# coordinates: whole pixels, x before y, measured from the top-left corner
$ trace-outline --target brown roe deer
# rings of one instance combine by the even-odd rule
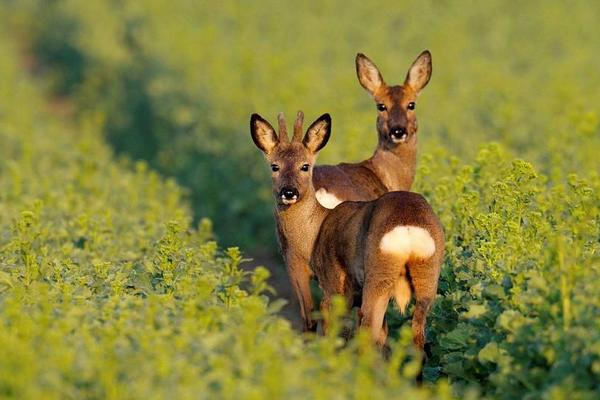
[[[356,58],[356,68],[359,82],[374,98],[378,112],[377,119],[378,145],[372,157],[359,163],[343,163],[332,166],[315,166],[314,171],[313,182],[315,186],[318,201],[327,208],[333,208],[342,201],[374,200],[387,191],[410,190],[415,178],[417,147],[417,134],[418,126],[415,109],[417,96],[429,81],[432,71],[431,55],[429,51],[423,51],[410,67],[403,85],[388,86],[384,81],[376,65],[363,54],[358,54]]]
[[[416,302],[412,323],[415,344],[422,350],[425,340],[424,332],[426,316],[435,298],[444,250],[444,234],[441,224],[429,205],[421,195],[409,192],[390,192],[372,201],[350,201],[342,203],[334,209],[326,209],[317,201],[312,175],[317,153],[329,140],[332,120],[327,113],[317,119],[302,136],[303,115],[300,111],[294,127],[293,140],[288,139],[283,115],[279,114],[279,135],[269,123],[257,114],[252,114],[250,122],[251,135],[258,148],[264,152],[272,171],[272,188],[276,200],[275,215],[279,239],[291,282],[299,299],[306,331],[317,327],[311,316],[313,308],[309,282],[314,272],[323,292],[322,309],[328,307],[332,295],[344,295],[350,307],[356,294],[361,295],[360,325],[369,330],[375,342],[383,347],[387,334],[384,319],[389,300],[394,298],[401,311],[405,309],[413,292]]]

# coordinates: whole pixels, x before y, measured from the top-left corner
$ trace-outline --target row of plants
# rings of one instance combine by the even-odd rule
[[[510,158],[500,146],[493,144],[481,149],[473,163],[465,164],[442,152],[425,155],[420,172],[424,180],[434,186],[421,188],[440,216],[447,235],[446,260],[441,277],[439,295],[430,319],[430,358],[427,364],[429,379],[447,375],[455,386],[477,385],[492,398],[596,398],[600,392],[600,299],[597,295],[600,291],[600,178],[597,174],[588,180],[571,173],[565,180],[550,180],[525,161]]]
[[[515,20],[503,17],[510,5],[490,3],[493,19],[473,4],[467,9],[447,4],[420,3],[416,22],[386,10],[386,22],[366,32],[350,22],[379,15],[329,2],[317,13],[303,6],[288,16],[285,3],[249,10],[153,0],[145,4],[90,2],[85,8],[73,1],[6,3],[3,16],[24,50],[35,58],[31,69],[45,78],[34,82],[18,71],[19,53],[6,42],[2,56],[0,208],[0,290],[1,392],[14,397],[142,397],[361,397],[475,395],[470,388],[489,398],[596,398],[600,392],[599,284],[600,208],[597,150],[599,145],[596,93],[587,89],[599,76],[588,74],[596,56],[592,34],[597,24],[565,25],[562,4],[526,5]],[[310,42],[290,49],[272,46],[292,40],[276,29],[271,43],[260,40],[262,28],[311,15],[298,29],[322,33],[331,14],[340,12],[348,38],[362,35],[366,51],[381,67],[402,77],[410,59],[400,67],[386,45],[368,47],[392,25],[420,43],[431,40],[435,74],[419,105],[423,150],[415,189],[428,197],[446,229],[447,247],[439,294],[429,320],[425,378],[432,386],[417,390],[412,382],[419,361],[410,350],[406,319],[390,311],[393,357],[385,363],[361,337],[344,348],[334,335],[324,338],[298,336],[277,314],[280,303],[267,302],[266,269],[245,273],[237,267],[243,259],[238,250],[218,250],[208,221],[194,222],[193,216],[212,215],[218,236],[250,247],[272,243],[268,178],[257,160],[245,129],[248,112],[304,104],[316,114],[323,104],[334,107],[334,142],[322,161],[364,157],[365,130],[375,118],[369,100],[354,81],[352,61],[355,44]],[[43,93],[54,108],[65,98],[75,107],[68,127],[44,110]],[[176,178],[191,190],[191,207],[184,199],[187,191],[155,174],[152,167]],[[583,22],[593,14],[583,3],[574,2],[569,11]],[[118,150],[151,164],[115,160],[104,140]],[[354,90],[354,96],[330,97],[341,91],[318,80]],[[436,19],[440,26],[424,33],[421,23]],[[476,146],[489,138],[501,139],[505,145]],[[480,48],[474,53],[469,37],[481,37]],[[456,34],[451,44],[440,34],[450,29]],[[515,45],[505,37],[537,39]],[[356,120],[337,123],[351,109]],[[514,158],[514,152],[527,156],[534,164]],[[47,92],[38,90],[48,79],[53,82]],[[288,87],[279,81],[290,71]],[[438,18],[443,12],[456,18]],[[448,57],[464,53],[459,61]]]
[[[590,89],[600,84],[594,66],[600,62],[596,3],[534,1],[521,4],[495,0],[487,3],[422,1],[405,5],[392,1],[347,5],[344,1],[334,0],[315,4],[268,0],[253,8],[236,2],[217,3],[162,0],[109,2],[101,0],[82,2],[70,0],[25,0],[4,2],[3,17],[31,59],[32,69],[49,79],[51,94],[70,100],[75,114],[102,113],[102,132],[117,152],[148,161],[154,169],[174,178],[188,189],[195,218],[212,218],[220,241],[253,249],[274,249],[274,231],[270,216],[270,191],[264,183],[269,177],[248,139],[248,116],[254,111],[271,117],[281,110],[292,116],[301,107],[308,116],[329,112],[333,117],[333,137],[319,160],[325,164],[369,158],[376,142],[374,103],[356,81],[354,62],[356,52],[364,52],[378,64],[388,84],[401,83],[412,60],[426,47],[433,53],[433,78],[418,100],[421,149],[442,146],[456,156],[472,160],[479,146],[491,140],[502,142],[514,155],[533,161],[541,172],[551,174],[555,170],[586,175],[600,167],[594,150],[600,145],[598,131],[599,92]]]
[[[161,177],[144,163],[118,162],[98,131],[102,124],[92,117],[68,123],[56,116],[39,89],[21,69],[17,49],[0,34],[0,244],[0,397],[17,399],[174,398],[388,398],[401,395],[413,398],[451,398],[451,388],[444,383],[426,388],[416,388],[414,380],[419,360],[410,347],[410,334],[395,343],[393,358],[386,363],[363,336],[346,347],[334,334],[328,337],[302,336],[277,314],[282,301],[269,301],[268,270],[260,267],[248,272],[239,267],[246,260],[237,248],[220,249],[214,240],[210,221],[193,224],[190,209],[182,199],[182,189],[174,182]]]

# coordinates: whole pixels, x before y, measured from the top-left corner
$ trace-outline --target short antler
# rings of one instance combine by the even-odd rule
[[[294,126],[293,141],[302,141],[302,133],[303,135],[302,128],[304,117],[304,115],[302,111],[298,111],[296,120]]]
[[[283,112],[280,112],[278,115],[279,136],[279,141],[282,142],[288,142],[288,139],[289,140],[287,131],[286,124]]]

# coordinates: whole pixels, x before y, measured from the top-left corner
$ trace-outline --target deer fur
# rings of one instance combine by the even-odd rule
[[[346,201],[332,209],[325,208],[317,200],[312,178],[312,167],[316,160],[316,154],[329,140],[332,120],[327,113],[318,118],[307,130],[303,139],[301,130],[303,115],[299,112],[292,141],[288,140],[283,117],[279,117],[280,127],[278,135],[270,124],[256,113],[252,115],[250,123],[252,137],[255,143],[264,153],[272,169],[273,192],[276,200],[275,215],[279,239],[291,282],[301,305],[301,313],[306,330],[314,330],[316,325],[311,316],[314,307],[309,285],[311,276],[315,274],[324,295],[321,310],[328,309],[332,295],[340,294],[346,297],[349,308],[356,297],[362,298],[360,309],[360,326],[368,330],[376,343],[383,347],[387,334],[384,318],[389,301],[394,298],[401,311],[406,308],[412,293],[417,301],[412,323],[415,344],[423,350],[425,319],[435,297],[444,251],[444,234],[439,220],[425,199],[419,194],[404,191],[387,193],[372,201]]]
[[[356,69],[359,82],[373,97],[378,108],[377,124],[378,144],[372,157],[359,163],[341,163],[333,166],[327,165],[314,167],[313,181],[319,202],[327,208],[332,208],[343,201],[360,201],[373,200],[390,191],[410,190],[415,178],[417,149],[417,134],[418,126],[415,109],[410,109],[409,104],[416,105],[417,96],[430,80],[432,70],[431,55],[427,50],[418,56],[409,69],[403,85],[388,86],[374,63],[364,55],[359,53],[356,57]],[[392,133],[394,128],[405,131],[397,136]]]

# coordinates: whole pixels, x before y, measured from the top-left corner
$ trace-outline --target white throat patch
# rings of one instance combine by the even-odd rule
[[[320,188],[315,194],[318,202],[324,207],[330,209],[334,208],[342,202],[341,200],[331,193],[327,192],[324,188]]]

